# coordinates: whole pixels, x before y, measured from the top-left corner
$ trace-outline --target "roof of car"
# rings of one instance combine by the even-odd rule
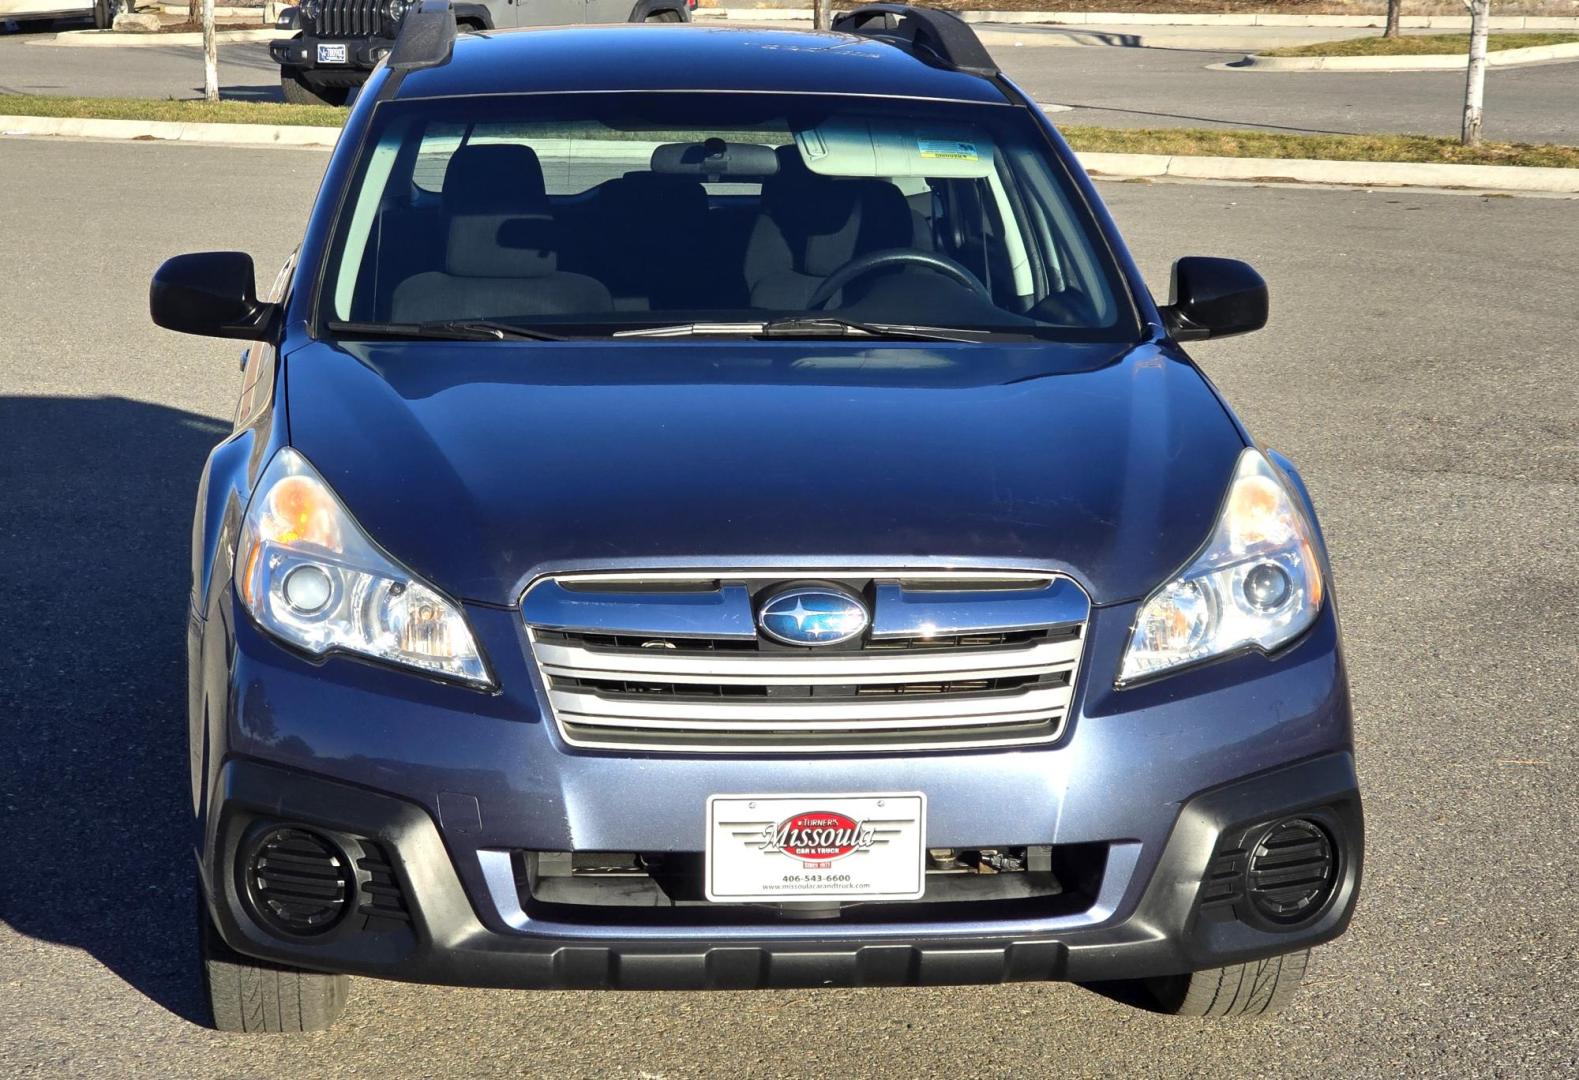
[[[901,48],[866,37],[840,33],[684,25],[618,24],[603,26],[528,29],[459,35],[449,63],[411,72],[399,88],[398,98],[539,92],[673,90],[853,94],[1005,104],[1005,94],[988,79],[928,63]]]

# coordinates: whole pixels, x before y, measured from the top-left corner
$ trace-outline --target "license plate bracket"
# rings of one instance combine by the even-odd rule
[[[925,894],[925,793],[916,792],[893,793],[774,795],[715,795],[708,797],[704,893],[713,902],[849,900],[916,900]]]

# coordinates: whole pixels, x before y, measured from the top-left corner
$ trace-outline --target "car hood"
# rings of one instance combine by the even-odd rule
[[[455,596],[482,603],[513,604],[536,572],[573,567],[950,565],[1053,568],[1073,575],[1100,605],[1140,597],[1179,566],[1206,537],[1243,441],[1223,406],[1195,368],[1155,346],[884,344],[881,348],[811,341],[562,342],[419,342],[342,345],[316,342],[289,354],[286,372],[290,442],[312,462],[376,541],[416,572]]]

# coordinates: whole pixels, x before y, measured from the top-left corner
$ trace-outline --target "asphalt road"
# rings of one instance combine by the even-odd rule
[[[146,319],[146,279],[163,256],[188,249],[247,248],[271,271],[295,241],[326,158],[313,152],[0,139],[0,264],[10,272],[0,296],[0,642],[0,1076],[989,1076],[1573,1076],[1579,1068],[1579,950],[1575,700],[1579,698],[1579,394],[1573,374],[1574,201],[1431,194],[1111,183],[1102,188],[1157,289],[1173,256],[1201,252],[1253,259],[1271,280],[1275,317],[1264,333],[1195,350],[1256,433],[1300,462],[1319,503],[1334,556],[1353,682],[1368,819],[1368,873],[1352,932],[1317,953],[1315,972],[1291,1011],[1272,1023],[1212,1024],[1140,1014],[1073,986],[641,995],[469,991],[354,980],[351,1006],[333,1035],[303,1039],[220,1036],[199,1026],[187,834],[183,617],[193,485],[207,448],[223,434],[238,380],[235,346],[157,331]],[[155,209],[104,197],[111,181],[127,190],[181,192]]]
[[[141,46],[121,48],[55,46],[37,43],[48,32],[25,32],[0,36],[0,93],[47,94],[65,96],[169,98],[201,98],[203,91],[202,49],[188,46]],[[219,49],[219,79],[223,98],[238,100],[281,101],[279,66],[269,59],[266,42],[227,44]]]
[[[1465,75],[1456,71],[1389,73],[1209,71],[1207,65],[1240,59],[1245,53],[1196,49],[1085,47],[999,50],[994,54],[1007,73],[1040,102],[1075,107],[1053,117],[1056,123],[1128,127],[1231,127],[1302,133],[1403,133],[1458,136],[1461,124]],[[1490,140],[1579,144],[1579,62],[1489,69],[1485,96],[1485,136]]]
[[[1013,30],[1027,45],[998,44],[1010,36],[997,26],[990,33],[995,59],[1040,102],[1076,107],[1055,117],[1058,122],[1133,127],[1231,127],[1303,132],[1394,132],[1457,135],[1461,122],[1464,76],[1461,72],[1372,73],[1256,73],[1207,70],[1209,64],[1238,59],[1245,48],[1127,47],[1123,46],[1037,47],[1035,41],[1128,40],[1123,29],[1022,27]],[[178,46],[115,49],[56,47],[28,43],[40,35],[0,35],[0,92],[187,98],[202,94],[201,50]],[[1579,61],[1490,70],[1486,90],[1486,137],[1500,140],[1579,144]],[[222,95],[241,100],[279,100],[278,67],[270,63],[264,43],[228,45],[219,50]],[[1148,41],[1197,42],[1213,28],[1145,28]],[[1259,28],[1224,28],[1221,34],[1242,36]],[[1283,38],[1311,31],[1271,31]]]

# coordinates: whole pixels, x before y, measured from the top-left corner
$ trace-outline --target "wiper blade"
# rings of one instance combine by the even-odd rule
[[[338,334],[405,339],[422,338],[449,340],[500,340],[509,339],[551,341],[564,340],[561,336],[542,331],[489,320],[443,320],[419,323],[388,323],[333,321],[326,323],[327,329]]]
[[[760,322],[714,323],[690,323],[617,331],[610,336],[617,338],[645,337],[658,338],[705,336],[793,337],[798,338],[825,337],[869,337],[893,340],[916,340],[970,343],[984,341],[985,333],[946,328],[883,323],[870,323],[833,317],[809,316],[788,316]]]
[[[940,327],[886,323],[871,323],[835,317],[790,316],[767,321],[762,325],[761,334],[767,337],[874,337],[896,340],[913,340],[971,343],[983,341],[986,335],[980,332]]]
[[[610,336],[614,338],[662,338],[717,335],[750,336],[761,333],[763,324],[758,322],[708,323],[693,322],[614,331]]]

